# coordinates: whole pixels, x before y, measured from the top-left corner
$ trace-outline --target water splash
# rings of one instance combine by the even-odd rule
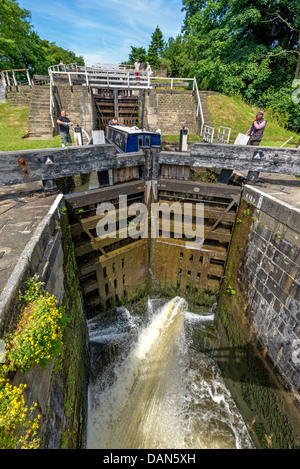
[[[88,434],[87,448],[108,449],[143,449],[234,448],[251,447],[251,442],[243,422],[225,386],[215,363],[203,354],[190,353],[184,331],[184,318],[187,312],[187,305],[184,299],[176,297],[162,307],[148,300],[149,324],[137,334],[131,345],[127,342],[126,350],[119,357],[117,363],[107,366],[99,378],[90,388]],[[117,337],[124,334],[124,327],[132,331],[137,326],[132,317],[123,310],[115,332]],[[112,332],[108,325],[109,332],[104,330],[97,336],[95,330],[91,331],[93,340],[101,335],[105,341]],[[196,320],[192,316],[188,315],[188,320]],[[199,320],[213,320],[209,317]]]

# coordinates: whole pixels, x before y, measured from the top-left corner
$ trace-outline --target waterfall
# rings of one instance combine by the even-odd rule
[[[107,449],[161,449],[234,448],[251,447],[251,442],[244,424],[223,382],[216,364],[203,354],[191,353],[185,335],[185,314],[189,321],[192,316],[187,310],[187,305],[184,299],[176,297],[160,308],[150,305],[151,316],[147,325],[140,328],[128,312],[123,309],[116,327],[117,342],[122,344],[123,353],[119,353],[117,361],[107,365],[101,374],[90,386],[89,395],[88,448]],[[105,328],[99,329],[97,338],[94,321],[91,328],[93,340],[100,342],[106,335]],[[111,324],[108,328],[111,334]]]

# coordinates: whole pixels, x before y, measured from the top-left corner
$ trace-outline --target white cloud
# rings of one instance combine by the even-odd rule
[[[110,0],[105,2],[97,0],[75,0],[71,2],[64,2],[54,0],[50,3],[45,0],[20,0],[18,5],[31,11],[34,28],[42,39],[47,39],[51,42],[55,42],[59,46],[73,51],[78,55],[82,55],[87,63],[91,64],[94,57],[100,56],[100,61],[116,63],[127,59],[130,52],[130,46],[147,48],[151,41],[151,35],[157,26],[159,26],[165,38],[179,34],[183,21],[183,14],[180,10],[182,5],[181,0]]]

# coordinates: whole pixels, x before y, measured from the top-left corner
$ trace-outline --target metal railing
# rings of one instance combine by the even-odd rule
[[[193,89],[196,93],[197,101],[197,109],[196,116],[198,117],[200,113],[201,127],[200,132],[200,136],[203,136],[203,131],[205,123],[204,122],[204,118],[202,106],[199,92],[196,78],[194,76],[193,83]]]
[[[60,63],[60,64],[53,65],[49,67],[48,66],[48,71],[49,75],[53,72],[61,72],[76,71],[77,69],[77,63],[73,63],[67,64]]]
[[[213,143],[214,135],[214,127],[206,125],[204,125],[203,129],[203,133],[202,138],[203,136],[203,141],[209,143]]]
[[[220,126],[218,130],[217,138],[217,142],[225,143],[228,144],[229,142],[230,135],[231,131],[231,128],[222,126]]]
[[[14,69],[10,70],[5,70],[1,71],[1,78],[4,88],[14,86],[17,88],[22,85],[27,85],[31,86],[31,81],[28,69]],[[17,74],[19,75],[17,78]]]
[[[95,87],[100,88],[139,89],[151,88],[151,77],[142,73],[137,78],[132,70],[108,69],[103,68],[99,69],[95,69],[86,67],[77,67],[77,71],[63,70],[65,71],[49,70],[50,82],[53,85],[61,79],[67,80],[68,84],[72,87],[74,83],[81,82],[82,85],[91,88]]]

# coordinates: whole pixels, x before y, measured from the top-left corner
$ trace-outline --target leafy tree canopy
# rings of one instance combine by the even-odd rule
[[[37,33],[35,32],[31,23],[31,14],[29,10],[20,7],[17,1],[13,0],[0,0],[0,70],[19,69],[27,68],[33,73],[43,74],[47,73],[48,66],[58,64],[61,59],[66,63],[75,62],[84,66],[84,62],[82,57],[77,57],[73,52],[60,48],[53,43],[50,43],[46,40],[41,40]]]
[[[146,61],[146,52],[145,48],[141,47],[135,47],[131,46],[131,50],[127,63],[130,64],[134,64],[137,58],[139,59],[140,63],[145,63]]]
[[[196,76],[200,88],[214,90],[228,95],[238,93],[252,103],[282,112],[289,116],[288,122],[291,127],[299,131],[299,109],[292,99],[292,85],[294,78],[300,78],[300,1],[294,0],[182,0],[185,17],[182,29],[182,36],[175,39],[169,39],[162,55],[167,59],[170,72],[185,76]]]

